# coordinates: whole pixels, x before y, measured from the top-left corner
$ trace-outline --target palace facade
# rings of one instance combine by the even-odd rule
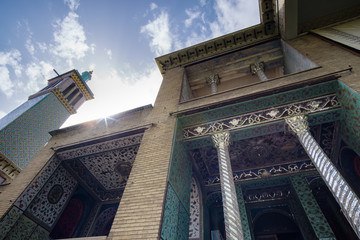
[[[154,59],[164,77],[154,105],[147,105],[103,119],[88,122],[61,129],[53,125],[41,131],[51,131],[45,146],[35,138],[38,150],[26,160],[18,155],[21,144],[5,146],[0,145],[2,183],[0,187],[0,239],[164,239],[213,239],[277,240],[292,239],[360,239],[360,57],[360,5],[355,1],[312,1],[259,0],[261,23]],[[56,111],[56,119],[65,118],[79,101],[93,98],[84,78],[74,71],[49,81],[51,97],[61,111]],[[53,117],[52,104],[44,105],[39,111]],[[51,83],[68,82],[56,92]],[[58,101],[68,97],[76,88],[80,89],[67,101]],[[43,117],[50,124],[55,118]],[[30,100],[44,95],[36,94]],[[73,83],[71,90],[65,91]]]

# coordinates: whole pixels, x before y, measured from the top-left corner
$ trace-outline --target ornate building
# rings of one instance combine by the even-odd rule
[[[260,0],[261,23],[257,25],[157,58],[156,62],[164,78],[154,106],[148,105],[101,120],[89,122],[49,132],[52,137],[27,166],[11,183],[0,187],[0,239],[55,239],[72,238],[95,239],[244,239],[358,239],[360,235],[360,86],[359,82],[360,60],[360,5],[353,1],[327,1],[327,7],[310,1]]]

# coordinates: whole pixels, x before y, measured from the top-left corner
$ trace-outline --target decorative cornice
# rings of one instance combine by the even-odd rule
[[[89,92],[84,84],[80,79],[76,73],[72,73],[71,76],[76,84],[83,93],[86,99],[89,100],[94,98],[90,92]]]
[[[68,100],[64,97],[63,93],[58,89],[60,88],[55,87],[52,91],[54,94],[58,99],[71,114],[75,114],[76,112],[76,110],[69,104]]]
[[[337,94],[331,94],[333,95],[324,96],[304,101],[293,103],[259,111],[240,115],[207,123],[184,128],[183,133],[184,139],[190,139],[209,135],[226,130],[234,130],[280,120],[290,117],[300,115],[316,113],[341,107],[336,95]]]
[[[238,31],[213,39],[187,48],[159,57],[155,59],[161,73],[163,74],[168,70],[173,68],[190,64],[196,62],[201,61],[246,47],[274,38],[278,35],[278,28],[276,22],[275,5],[274,1],[262,0],[260,2],[260,14],[262,19],[262,23],[249,28]]]
[[[144,133],[139,133],[137,134],[123,137],[114,139],[112,140],[93,144],[77,148],[64,151],[59,150],[59,152],[57,152],[57,156],[58,156],[60,160],[67,160],[85,156],[88,155],[99,153],[112,150],[131,146],[140,144],[143,134]]]

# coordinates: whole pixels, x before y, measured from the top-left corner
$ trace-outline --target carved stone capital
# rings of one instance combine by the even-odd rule
[[[209,76],[206,78],[206,83],[210,85],[216,84],[217,86],[220,82],[220,79],[218,74],[214,74]]]
[[[262,62],[258,62],[250,65],[250,69],[252,74],[257,74],[258,71],[262,71],[263,73],[264,69],[264,63]]]
[[[285,121],[293,132],[298,135],[309,130],[308,121],[307,122],[307,117],[303,115],[298,115],[300,116],[289,117],[291,118],[286,118]]]
[[[220,147],[229,146],[230,142],[230,133],[226,131],[222,132],[216,133],[212,135],[212,139],[214,143],[215,147],[219,148]]]

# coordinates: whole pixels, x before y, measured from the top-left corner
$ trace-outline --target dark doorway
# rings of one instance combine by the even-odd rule
[[[301,240],[303,239],[300,231],[298,227],[291,217],[287,213],[283,213],[275,210],[274,211],[270,211],[264,212],[259,215],[255,218],[254,225],[254,234],[256,240]]]

